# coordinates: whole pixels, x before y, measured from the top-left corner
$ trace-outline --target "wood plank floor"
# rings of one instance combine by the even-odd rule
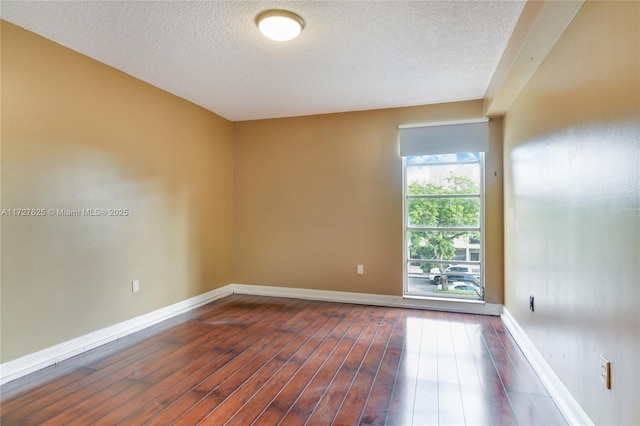
[[[358,425],[563,425],[567,423],[499,318],[482,316],[253,296],[233,295],[2,386],[0,401],[1,425],[116,425],[168,424],[187,425],[206,424],[223,425]]]

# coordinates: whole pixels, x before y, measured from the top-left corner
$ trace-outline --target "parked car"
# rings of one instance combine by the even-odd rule
[[[475,291],[478,296],[479,297],[483,299],[484,299],[484,287],[479,287],[475,285],[464,284],[460,284],[454,283],[453,288],[454,290],[458,290]]]
[[[436,277],[439,277],[440,275],[440,268],[436,268],[431,268],[429,272],[429,280],[435,281]]]
[[[478,288],[472,285],[464,284],[455,284],[449,288],[455,290],[472,291],[476,292]]]
[[[480,286],[480,282],[479,278],[480,274],[480,268],[472,265],[452,265],[445,269],[449,282],[456,281],[468,282],[478,286]],[[440,274],[437,274],[431,279],[437,283],[441,282],[440,281]],[[456,274],[457,271],[460,274]]]
[[[481,286],[479,278],[476,277],[471,275],[457,275],[447,274],[448,279],[450,283],[453,282],[468,283],[477,287]]]
[[[452,286],[449,287],[450,289],[455,290],[472,291],[476,293],[479,297],[483,298],[484,292],[483,288],[478,286],[469,284],[463,283],[454,282]]]

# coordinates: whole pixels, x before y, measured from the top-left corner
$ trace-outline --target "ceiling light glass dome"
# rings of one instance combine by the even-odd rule
[[[292,12],[284,10],[268,10],[259,14],[256,18],[256,23],[261,33],[268,38],[277,41],[287,41],[296,38],[301,32],[304,27],[304,22],[302,18],[296,14]]]

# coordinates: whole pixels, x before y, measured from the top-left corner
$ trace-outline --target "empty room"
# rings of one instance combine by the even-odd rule
[[[565,1],[0,1],[0,425],[168,424],[257,425],[639,425],[640,417],[640,1]]]

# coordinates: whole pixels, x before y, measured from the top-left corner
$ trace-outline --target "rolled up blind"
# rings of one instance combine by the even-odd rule
[[[466,122],[457,122],[399,126],[400,155],[404,157],[411,156],[458,153],[467,152],[487,152],[489,148],[489,138],[488,119],[483,119],[482,121]]]

